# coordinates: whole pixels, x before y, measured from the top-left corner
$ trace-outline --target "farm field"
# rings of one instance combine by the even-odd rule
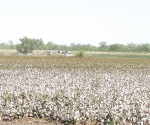
[[[115,57],[119,58],[117,57],[129,58],[133,58],[137,57],[140,58],[138,57],[143,58],[150,58],[150,53],[140,52],[108,52],[92,51],[85,51],[85,56],[100,57]],[[7,56],[14,55],[18,55],[18,53],[16,49],[0,49],[0,56],[4,56],[3,55]],[[43,56],[48,54],[46,53],[50,50],[33,50],[31,55],[36,56]],[[75,54],[79,51],[71,51],[72,55],[77,55]]]
[[[96,57],[87,57],[81,58],[77,57],[43,56],[0,56],[0,120],[6,121],[27,118],[39,118],[56,120],[63,124],[79,122],[79,121],[83,124],[88,121],[93,121],[100,125],[123,125],[131,124],[146,125],[150,124],[150,58],[126,58],[129,56],[122,58]]]

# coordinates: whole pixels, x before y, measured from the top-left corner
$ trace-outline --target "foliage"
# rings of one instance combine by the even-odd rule
[[[105,41],[104,42],[100,42],[99,45],[99,46],[98,50],[101,51],[108,51],[108,47],[109,47]]]
[[[84,51],[80,51],[76,53],[76,56],[80,57],[84,57],[85,53]]]
[[[23,53],[31,53],[33,50],[38,49],[36,50],[42,49],[43,45],[43,43],[42,39],[31,39],[26,37],[22,37],[24,38],[19,39],[21,43],[19,44],[17,44],[17,51]]]
[[[16,49],[16,45],[15,44],[14,45],[12,41],[8,41],[8,43],[0,43],[0,49]]]
[[[97,51],[97,47],[95,46],[90,45],[92,44],[79,44],[71,43],[71,45],[69,46],[72,51],[77,51],[81,50],[86,51]]]
[[[75,51],[80,51],[78,50],[87,51],[93,51],[110,52],[148,52],[149,54],[150,50],[150,44],[147,43],[143,44],[138,44],[130,43],[126,45],[117,43],[112,44],[108,45],[107,42],[103,41],[99,43],[99,46],[94,46],[90,44],[78,44],[72,43],[69,45],[60,45],[55,43],[51,41],[47,42],[48,43],[43,43],[42,39],[33,39],[25,37],[19,39],[21,43],[16,45],[12,43],[14,42],[10,40],[7,44],[5,43],[0,43],[0,49],[15,49],[15,47],[18,51],[19,52],[24,53],[28,53],[35,49],[40,50],[58,50]]]

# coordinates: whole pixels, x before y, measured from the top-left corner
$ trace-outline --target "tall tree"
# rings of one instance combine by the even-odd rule
[[[99,45],[99,50],[102,51],[107,51],[108,49],[107,42],[103,41],[105,42],[100,42]]]
[[[8,42],[10,45],[10,49],[13,49],[13,41],[9,40],[11,41],[8,41]]]
[[[35,49],[42,49],[42,48],[44,44],[42,40],[43,39],[31,39],[26,37],[22,37],[24,38],[19,39],[21,43],[19,44],[17,44],[17,51],[23,53],[30,53]]]

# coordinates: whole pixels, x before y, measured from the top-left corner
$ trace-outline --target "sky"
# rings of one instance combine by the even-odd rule
[[[72,43],[99,45],[100,42],[105,41],[109,44],[118,43],[123,44],[134,43],[138,44],[145,43],[150,43],[150,0],[0,0],[0,43],[4,42],[7,43],[11,40],[15,43],[19,43],[19,39],[25,36],[32,38],[41,39],[46,43],[50,41],[59,44],[64,44],[69,45]]]

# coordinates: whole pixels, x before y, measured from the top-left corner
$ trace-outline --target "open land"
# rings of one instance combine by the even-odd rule
[[[82,58],[76,57],[52,56],[6,56],[0,56],[0,124],[10,125],[32,124],[34,125],[43,124],[57,124],[52,122],[49,122],[49,120],[64,124],[72,124],[77,121],[85,125],[87,121],[94,121],[93,123],[109,125],[136,124],[150,124],[150,58],[138,58],[118,57],[99,56],[96,58],[91,56]],[[40,121],[35,122],[37,118]],[[28,119],[24,120],[21,119]]]

